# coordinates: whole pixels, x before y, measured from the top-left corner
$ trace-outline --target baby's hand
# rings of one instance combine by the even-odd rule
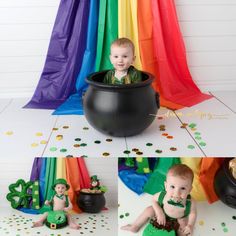
[[[50,201],[46,200],[45,203],[45,205],[49,206],[51,203]]]
[[[160,225],[165,225],[166,223],[166,219],[165,215],[163,211],[160,211],[156,213],[157,223]]]
[[[188,225],[184,227],[183,230],[182,230],[185,235],[191,236],[192,235],[193,227],[194,226]]]

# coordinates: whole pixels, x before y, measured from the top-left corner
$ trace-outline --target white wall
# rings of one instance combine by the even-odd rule
[[[0,97],[32,96],[41,74],[43,67],[51,33],[55,19],[60,0],[0,0]]]
[[[118,177],[117,158],[86,158],[85,160],[90,176],[97,175],[100,180],[100,183],[108,188],[108,192],[105,193],[106,203],[106,207],[118,207],[117,198],[117,185]],[[6,196],[9,191],[8,188],[9,185],[16,182],[17,180],[22,178],[26,181],[29,181],[33,162],[33,157],[32,160],[27,158],[23,159],[19,159],[12,157],[12,159],[5,159],[1,156],[0,163],[1,170],[0,173],[0,209],[4,207],[10,207],[10,203],[6,200]]]
[[[236,90],[236,13],[236,0],[175,0],[177,12],[181,30],[183,35],[186,47],[188,63],[192,76],[201,89],[213,91],[214,90]]]
[[[192,76],[201,89],[206,90],[236,90],[236,13],[236,0],[175,0],[177,12],[181,29],[184,39],[186,45],[188,62]],[[42,71],[49,42],[50,37],[60,0],[0,0],[0,97],[32,96]]]

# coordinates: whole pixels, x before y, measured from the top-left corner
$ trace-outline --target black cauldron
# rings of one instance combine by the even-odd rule
[[[215,176],[214,183],[214,185],[215,191],[218,196],[222,202],[231,207],[236,208],[236,180],[232,175],[232,174],[229,169],[229,164],[230,158],[226,158],[228,159],[225,159],[222,166],[217,172]]]
[[[83,212],[92,213],[99,213],[104,207],[106,202],[105,199],[104,194],[103,192],[99,193],[88,193],[81,191],[80,191],[77,202],[79,207]]]
[[[85,116],[87,120],[93,127],[99,131],[110,135],[119,137],[126,136],[132,136],[141,132],[149,126],[153,121],[159,107],[159,95],[153,89],[151,85],[154,78],[153,75],[146,72],[142,72],[143,82],[125,85],[114,85],[104,84],[102,81],[107,71],[102,71],[90,75],[85,81],[90,85],[84,97],[83,102]]]

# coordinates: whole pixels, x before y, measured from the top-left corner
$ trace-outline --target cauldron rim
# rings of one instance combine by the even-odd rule
[[[93,80],[94,75],[95,76],[102,75],[109,71],[110,70],[103,70],[105,71],[96,72],[88,75],[85,81],[90,85],[104,89],[110,90],[115,89],[129,89],[141,87],[144,87],[152,83],[154,79],[154,75],[150,74],[151,73],[144,71],[142,71],[140,72],[148,77],[146,80],[137,83],[127,84],[106,84],[102,82],[98,82]]]
[[[80,194],[89,195],[103,195],[104,193],[105,192],[96,193],[92,193],[84,192],[80,190],[79,192]]]

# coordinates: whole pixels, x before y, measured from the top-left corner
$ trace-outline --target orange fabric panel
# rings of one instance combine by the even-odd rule
[[[184,43],[180,29],[175,8],[175,4],[173,0],[151,0],[151,6],[153,21],[152,35],[153,39],[153,51],[154,57],[158,62],[158,76],[156,79],[155,87],[157,85],[161,95],[166,100],[185,106],[191,106],[206,100],[212,97],[211,95],[201,93],[201,92],[193,80],[189,71],[186,58],[186,52]]]
[[[206,157],[208,158],[203,158],[202,161],[200,169],[199,179],[206,194],[208,202],[211,203],[212,203],[218,200],[218,197],[215,192],[214,187],[214,178],[217,171],[220,167],[223,162],[224,159],[222,158],[214,158]]]
[[[79,170],[78,164],[76,158],[65,158],[66,168],[66,177],[67,181],[70,186],[70,188],[68,191],[68,195],[70,199],[73,206],[73,210],[76,212],[82,212],[79,208],[77,204],[77,195],[80,189],[80,185]]]
[[[138,28],[139,48],[142,66],[143,70],[148,72],[154,75],[156,79],[153,83],[153,87],[160,95],[160,102],[161,106],[170,107],[168,108],[175,109],[179,109],[183,107],[183,106],[170,101],[169,101],[163,97],[162,93],[159,88],[160,81],[159,83],[157,78],[161,78],[160,77],[158,69],[159,69],[158,61],[154,54],[153,35],[153,24],[152,7],[151,0],[139,0],[138,3]]]

